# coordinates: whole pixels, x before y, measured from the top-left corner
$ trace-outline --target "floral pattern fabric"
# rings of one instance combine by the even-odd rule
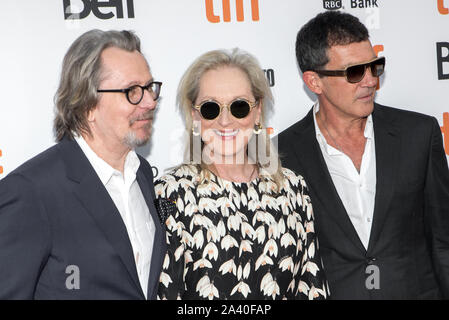
[[[259,178],[247,183],[236,183],[212,176],[209,182],[200,184],[197,166],[184,165],[161,177],[155,184],[156,197],[176,202],[177,211],[165,221],[168,248],[161,273],[158,299],[322,299],[328,297],[328,287],[323,273],[314,226],[312,206],[304,179],[287,169],[282,169],[285,176],[282,188],[277,192],[275,182],[268,178]]]

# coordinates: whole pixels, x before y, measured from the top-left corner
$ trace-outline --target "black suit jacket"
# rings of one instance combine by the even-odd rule
[[[67,138],[24,164],[0,181],[0,299],[145,299],[138,277],[130,241],[120,214],[90,163],[76,142]],[[153,203],[154,195],[152,170],[148,162],[139,156],[141,163],[137,173],[137,179],[156,227],[148,288],[148,299],[155,299],[164,255],[166,250],[165,235]],[[79,289],[73,289],[76,272],[74,268],[79,268]]]
[[[305,118],[279,134],[279,150],[283,165],[303,175],[309,185],[316,222],[316,226],[324,268],[330,287],[331,297],[338,299],[420,299],[449,297],[449,173],[447,161],[443,148],[440,128],[435,118],[417,113],[374,104],[373,119],[376,156],[376,189],[374,215],[368,248],[364,248],[336,190],[316,139],[312,109]],[[375,285],[374,274],[379,274],[380,289],[368,289],[366,283]],[[378,272],[373,269],[370,265],[377,267]]]

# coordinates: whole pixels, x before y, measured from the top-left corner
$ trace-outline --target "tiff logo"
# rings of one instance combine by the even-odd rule
[[[113,18],[116,15],[111,11],[105,13],[99,10],[102,8],[115,8],[117,18],[120,19],[124,18],[123,2],[126,2],[126,6],[127,10],[128,18],[134,18],[134,5],[133,0],[111,0],[107,1],[91,0],[77,0],[75,4],[70,3],[74,0],[63,0],[64,14],[64,20],[73,19],[83,19],[87,17],[91,12],[98,18],[104,20]],[[80,12],[79,10],[79,5],[81,1],[83,8]],[[73,10],[77,10],[74,13]]]
[[[444,0],[437,0],[437,2],[438,10],[440,14],[445,15],[449,14],[449,9],[444,6]]]
[[[443,133],[444,137],[444,148],[447,155],[449,156],[449,114],[448,112],[444,112],[446,113],[443,113],[443,126],[441,126],[441,132]]]
[[[214,0],[205,0],[206,12],[206,16],[208,21],[212,23],[220,23],[220,16],[215,14],[214,9]],[[222,0],[222,14],[223,22],[231,22],[231,13],[230,0]],[[244,21],[244,11],[243,0],[235,0],[236,4],[236,17],[238,22]],[[259,5],[258,0],[251,0],[251,5],[252,21],[259,21]]]

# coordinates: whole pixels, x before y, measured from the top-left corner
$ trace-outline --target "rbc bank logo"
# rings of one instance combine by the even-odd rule
[[[334,10],[341,9],[342,7],[342,0],[323,0],[323,8],[329,10]]]
[[[116,16],[119,20],[120,19],[124,18],[124,3],[126,3],[127,15],[128,18],[134,18],[134,5],[133,0],[111,0],[107,1],[91,0],[63,0],[64,14],[64,20],[73,19],[83,19],[87,17],[91,12],[98,18],[103,20],[110,19]],[[105,10],[100,10],[100,8],[115,8],[115,14],[111,11],[105,13]],[[79,9],[82,4],[82,10]]]
[[[350,3],[350,8],[354,9],[355,8],[378,8],[379,6],[377,0],[348,0]],[[323,0],[323,8],[327,10],[337,10],[343,8],[342,0]]]
[[[378,8],[378,5],[377,0],[351,0],[351,8]]]
[[[214,9],[214,0],[205,0],[206,16],[207,20],[212,23],[219,23],[222,17],[223,22],[231,22],[231,5],[230,0],[222,0],[222,15],[216,15],[216,11]],[[250,2],[251,7],[252,21],[259,21],[259,5],[258,0],[235,0],[236,18],[239,23],[245,20],[244,13],[244,1],[247,6]]]

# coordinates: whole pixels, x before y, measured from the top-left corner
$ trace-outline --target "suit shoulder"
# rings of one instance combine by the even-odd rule
[[[294,133],[302,130],[307,126],[308,122],[306,118],[306,117],[296,122],[284,130],[278,135],[279,139],[284,139],[289,137],[294,134]]]
[[[10,173],[11,176],[17,175],[21,175],[28,178],[39,177],[44,177],[48,178],[50,174],[54,173],[56,167],[60,164],[61,160],[57,144],[56,144],[28,160],[22,164]]]
[[[30,159],[8,174],[5,178],[0,181],[0,207],[7,205],[14,205],[18,203],[25,206],[35,206],[42,201],[42,196],[45,192],[47,184],[53,184],[56,179],[57,173],[62,164],[60,159],[56,144]],[[26,210],[22,208],[21,210]]]
[[[394,120],[395,122],[402,123],[406,124],[411,123],[431,124],[435,121],[435,117],[414,111],[397,108],[378,104],[376,104],[375,112],[384,117],[388,119]]]

